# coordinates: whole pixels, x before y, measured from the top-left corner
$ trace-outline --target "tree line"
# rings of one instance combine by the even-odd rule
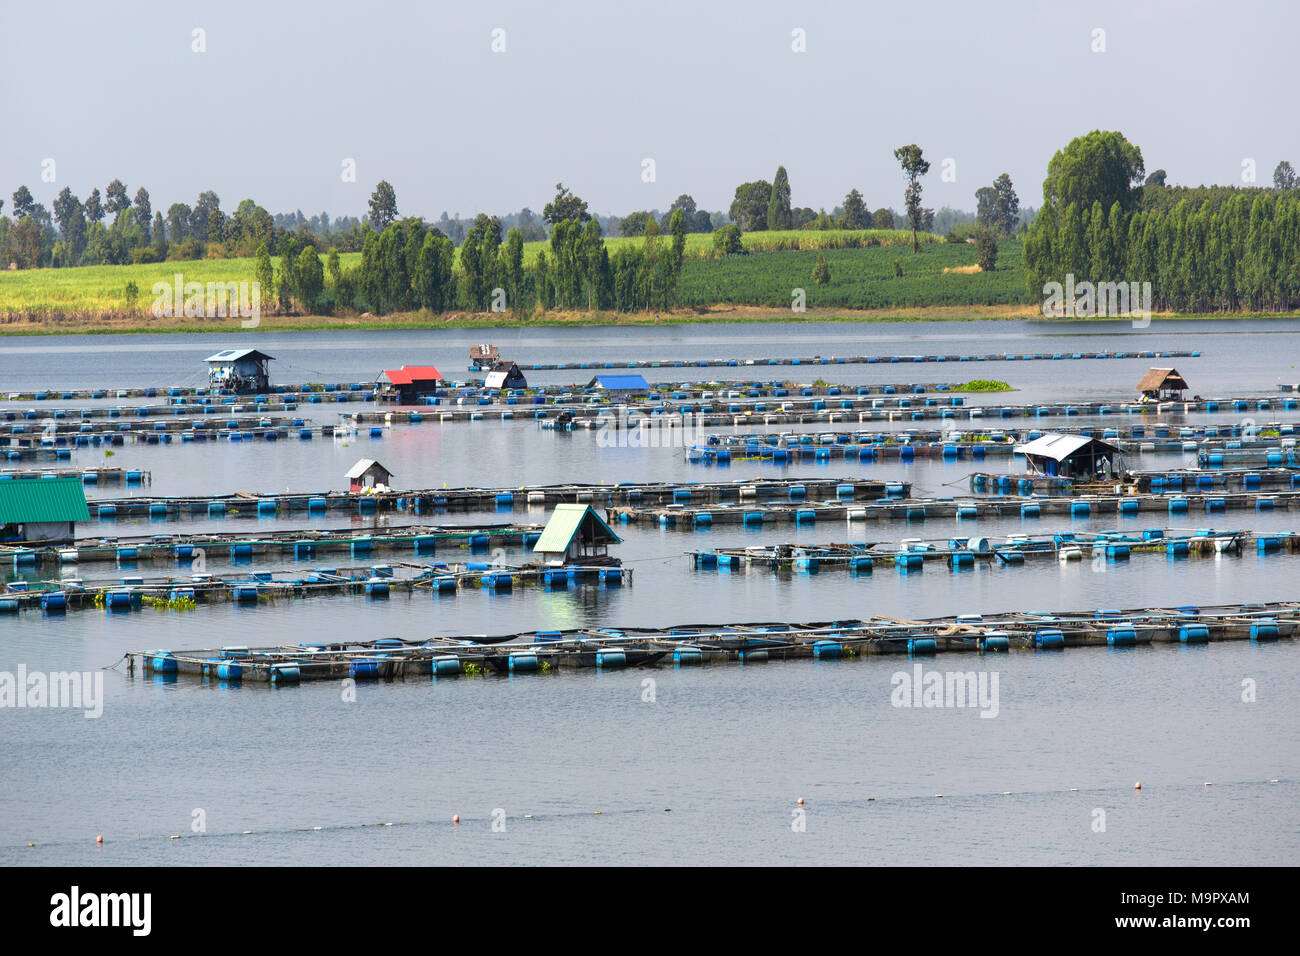
[[[1167,186],[1163,169],[1146,178],[1141,151],[1118,132],[1094,131],[1073,140],[1052,158],[1044,185],[1044,202],[1027,233],[1024,250],[1029,294],[1039,296],[1048,282],[1064,283],[1067,275],[1095,284],[1151,282],[1153,309],[1192,313],[1292,311],[1300,307],[1300,186],[1288,162],[1275,169],[1274,188],[1201,187],[1192,189]]]

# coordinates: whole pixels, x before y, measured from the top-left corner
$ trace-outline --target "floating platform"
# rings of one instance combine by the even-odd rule
[[[334,491],[310,493],[261,495],[256,493],[187,497],[95,499],[91,504],[93,517],[106,518],[145,517],[162,520],[190,517],[269,517],[306,513],[309,517],[341,512],[362,515],[395,512],[426,513],[510,510],[527,507],[552,508],[559,503],[588,503],[598,507],[625,504],[739,502],[831,498],[839,500],[869,500],[910,493],[911,483],[859,478],[796,479],[770,478],[722,482],[529,485],[515,488],[453,488],[359,493]]]
[[[489,636],[444,637],[415,643],[393,638],[361,642],[325,640],[269,647],[231,647],[186,651],[162,649],[127,652],[128,672],[168,681],[183,676],[204,680],[256,682],[285,686],[315,680],[429,680],[483,674],[520,675],[566,668],[609,670],[660,665],[679,667],[729,662],[748,664],[800,659],[830,662],[880,654],[922,657],[943,652],[1002,653],[1014,650],[1050,651],[1083,646],[1131,647],[1156,643],[1203,643],[1234,640],[1266,642],[1293,638],[1300,620],[1300,606],[1292,601],[1221,606],[1054,612],[1009,612],[992,615],[972,614],[925,620],[879,618],[800,623],[685,624],[670,628],[617,628],[535,631]]]
[[[462,589],[473,588],[496,593],[512,591],[516,587],[543,587],[551,591],[592,583],[605,588],[631,585],[633,572],[616,563],[591,566],[542,567],[536,564],[518,566],[471,562],[416,565],[404,562],[394,565],[375,565],[359,568],[318,567],[305,574],[295,575],[265,571],[239,575],[198,573],[185,577],[148,578],[131,575],[110,583],[69,579],[45,582],[43,587],[0,592],[0,613],[41,608],[47,615],[93,609],[121,612],[150,608],[185,610],[200,604],[232,603],[243,606],[316,596],[347,594],[382,600],[394,594],[453,594]]]
[[[0,472],[0,480],[19,480],[72,477],[81,479],[84,484],[100,484],[117,483],[146,485],[151,483],[151,472],[147,470],[103,467],[81,468],[23,469],[7,469]]]
[[[921,363],[928,362],[975,362],[1104,359],[1135,359],[1200,357],[1200,351],[1172,351],[1031,353],[979,353],[965,354],[816,356],[801,358],[722,358],[679,360],[650,360],[607,362],[578,362],[545,364],[516,362],[520,370],[599,370],[704,367],[728,367],[869,364]],[[490,367],[471,364],[468,371],[491,371]]]
[[[695,571],[733,571],[756,568],[779,572],[847,571],[857,576],[868,575],[881,566],[906,571],[918,570],[930,563],[941,563],[956,571],[973,568],[977,562],[1004,567],[1022,567],[1027,560],[1044,559],[1066,562],[1088,559],[1119,563],[1141,554],[1162,554],[1174,559],[1196,555],[1287,554],[1300,553],[1300,535],[1290,532],[1217,531],[1209,528],[1191,531],[1174,529],[1146,529],[1139,533],[1113,532],[1061,532],[1031,535],[1021,534],[987,538],[960,537],[931,541],[908,539],[887,543],[810,545],[794,543],[766,546],[690,551],[686,553]]]
[[[466,526],[409,526],[371,530],[346,529],[282,531],[252,536],[242,533],[222,533],[83,538],[70,545],[0,545],[0,560],[9,561],[17,568],[113,561],[121,567],[134,567],[143,562],[162,562],[175,566],[192,566],[202,553],[204,561],[219,554],[235,563],[250,563],[256,558],[276,557],[282,560],[313,560],[322,555],[345,554],[356,557],[399,552],[429,555],[446,548],[468,549],[472,553],[484,553],[495,547],[531,547],[541,537],[542,525],[497,524]]]
[[[1026,520],[1049,516],[1084,518],[1101,515],[1133,516],[1142,513],[1166,513],[1170,515],[1248,510],[1267,511],[1300,508],[1300,490],[1266,493],[1092,494],[1069,497],[1018,497],[897,499],[872,502],[701,507],[647,507],[617,506],[606,509],[612,523],[649,523],[671,529],[705,531],[719,525],[737,525],[757,529],[769,524],[812,524],[828,521],[896,521],[919,522],[936,519],[976,520],[985,517],[1019,517]]]

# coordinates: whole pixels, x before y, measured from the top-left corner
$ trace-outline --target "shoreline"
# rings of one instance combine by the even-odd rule
[[[1128,321],[1122,317],[1047,318],[1035,306],[940,306],[874,310],[812,309],[796,314],[785,308],[719,305],[703,309],[680,309],[665,313],[551,312],[535,317],[512,318],[498,313],[465,313],[435,316],[424,313],[396,313],[385,316],[271,315],[263,317],[256,328],[244,328],[239,317],[205,320],[190,318],[151,319],[134,313],[85,318],[59,317],[26,319],[0,316],[0,336],[261,333],[269,332],[535,328],[704,325],[713,324],[760,324],[1034,321],[1070,326]],[[1158,313],[1151,316],[1152,321],[1202,320],[1300,319],[1300,312],[1290,313]]]

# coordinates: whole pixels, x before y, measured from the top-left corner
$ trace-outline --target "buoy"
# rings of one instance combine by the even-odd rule
[[[96,843],[100,845],[102,845],[103,841],[103,839],[102,835],[97,835],[96,839]]]
[[[803,806],[805,802],[803,797],[799,797],[797,800],[797,805],[802,806]]]
[[[1135,782],[1134,787],[1135,790],[1141,790],[1142,788],[1141,782],[1139,781],[1140,782]]]
[[[1207,781],[1202,784],[1206,787],[1208,787],[1212,786],[1212,782]]]
[[[452,821],[454,825],[458,825],[460,821],[459,814],[455,814]]]
[[[181,839],[180,835],[172,835],[168,838],[172,840],[177,840]]]
[[[1070,792],[1078,792],[1078,788],[1070,788]]]
[[[941,798],[944,796],[941,794],[935,794],[936,798]]]
[[[594,811],[594,814],[597,815],[601,815],[602,811],[596,810],[598,811]]]

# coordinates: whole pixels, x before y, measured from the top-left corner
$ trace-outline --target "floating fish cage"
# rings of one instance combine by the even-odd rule
[[[1046,651],[1085,646],[1125,648],[1155,644],[1239,640],[1257,642],[1293,639],[1300,620],[1300,603],[1277,602],[1206,607],[1052,612],[1024,612],[918,620],[849,620],[808,623],[763,622],[721,625],[683,625],[666,629],[614,628],[525,632],[495,636],[449,637],[407,642],[391,638],[361,642],[323,641],[263,648],[134,651],[125,655],[132,675],[138,665],[144,675],[172,679],[182,676],[213,681],[292,683],[314,680],[431,680],[486,674],[510,676],[544,673],[561,668],[613,671],[627,668],[789,660],[845,661],[873,655],[927,655],[952,652],[993,653]],[[288,673],[277,679],[277,667]]]

